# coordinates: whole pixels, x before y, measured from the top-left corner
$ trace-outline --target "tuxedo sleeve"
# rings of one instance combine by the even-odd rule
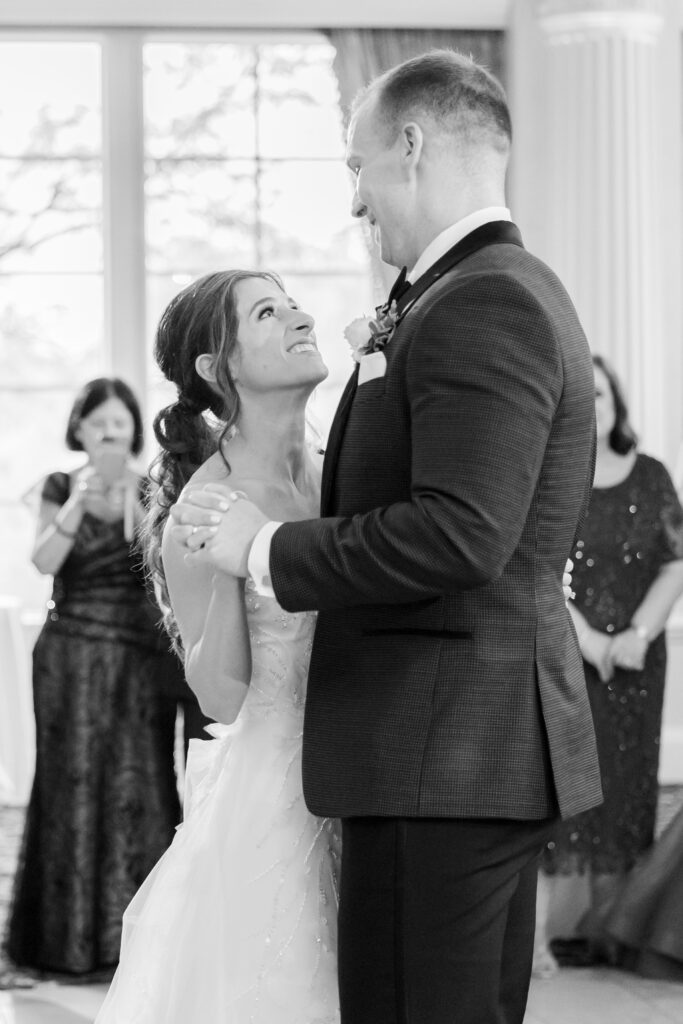
[[[528,290],[504,274],[468,279],[417,314],[406,367],[412,444],[410,499],[348,518],[330,518],[283,525],[273,537],[270,556],[271,579],[279,602],[286,610],[325,609],[375,603],[400,603],[482,585],[499,577],[518,544],[536,488],[551,427],[563,388],[563,369],[559,342],[551,319]]]

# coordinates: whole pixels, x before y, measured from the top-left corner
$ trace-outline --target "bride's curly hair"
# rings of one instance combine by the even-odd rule
[[[145,559],[163,615],[164,625],[177,651],[181,652],[180,636],[170,602],[161,556],[162,537],[169,510],[192,475],[207,458],[219,450],[229,472],[221,443],[236,424],[240,411],[240,400],[229,366],[229,359],[237,349],[238,323],[236,288],[241,281],[254,278],[270,280],[283,289],[279,276],[265,271],[230,270],[204,275],[173,298],[163,313],[157,329],[154,351],[156,361],[166,379],[177,388],[177,400],[159,411],[152,426],[160,449],[149,470],[152,484],[149,506],[141,532]],[[215,385],[199,376],[195,366],[197,357],[205,353],[214,356]]]

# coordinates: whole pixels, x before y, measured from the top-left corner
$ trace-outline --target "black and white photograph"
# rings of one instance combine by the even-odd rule
[[[116,0],[0,0],[0,867],[0,1024],[683,1024],[683,0],[287,0]]]

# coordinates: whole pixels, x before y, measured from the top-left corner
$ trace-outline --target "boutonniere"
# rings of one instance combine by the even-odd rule
[[[390,305],[377,306],[375,317],[358,317],[348,324],[344,331],[344,335],[352,350],[353,359],[357,362],[364,356],[374,352],[381,352],[389,342],[400,320],[400,316],[397,310],[396,302],[392,301]]]

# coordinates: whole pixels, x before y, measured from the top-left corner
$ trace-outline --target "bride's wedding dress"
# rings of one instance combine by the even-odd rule
[[[306,681],[315,617],[313,613],[286,614],[276,602],[247,590],[246,604],[250,630],[253,670],[248,694],[235,724],[210,726],[214,739],[191,741],[186,778],[185,818],[171,845],[141,887],[125,913],[120,964],[95,1024],[336,1024],[339,1020],[336,967],[337,872],[340,850],[335,821],[312,817],[305,807],[301,785],[301,742]]]

